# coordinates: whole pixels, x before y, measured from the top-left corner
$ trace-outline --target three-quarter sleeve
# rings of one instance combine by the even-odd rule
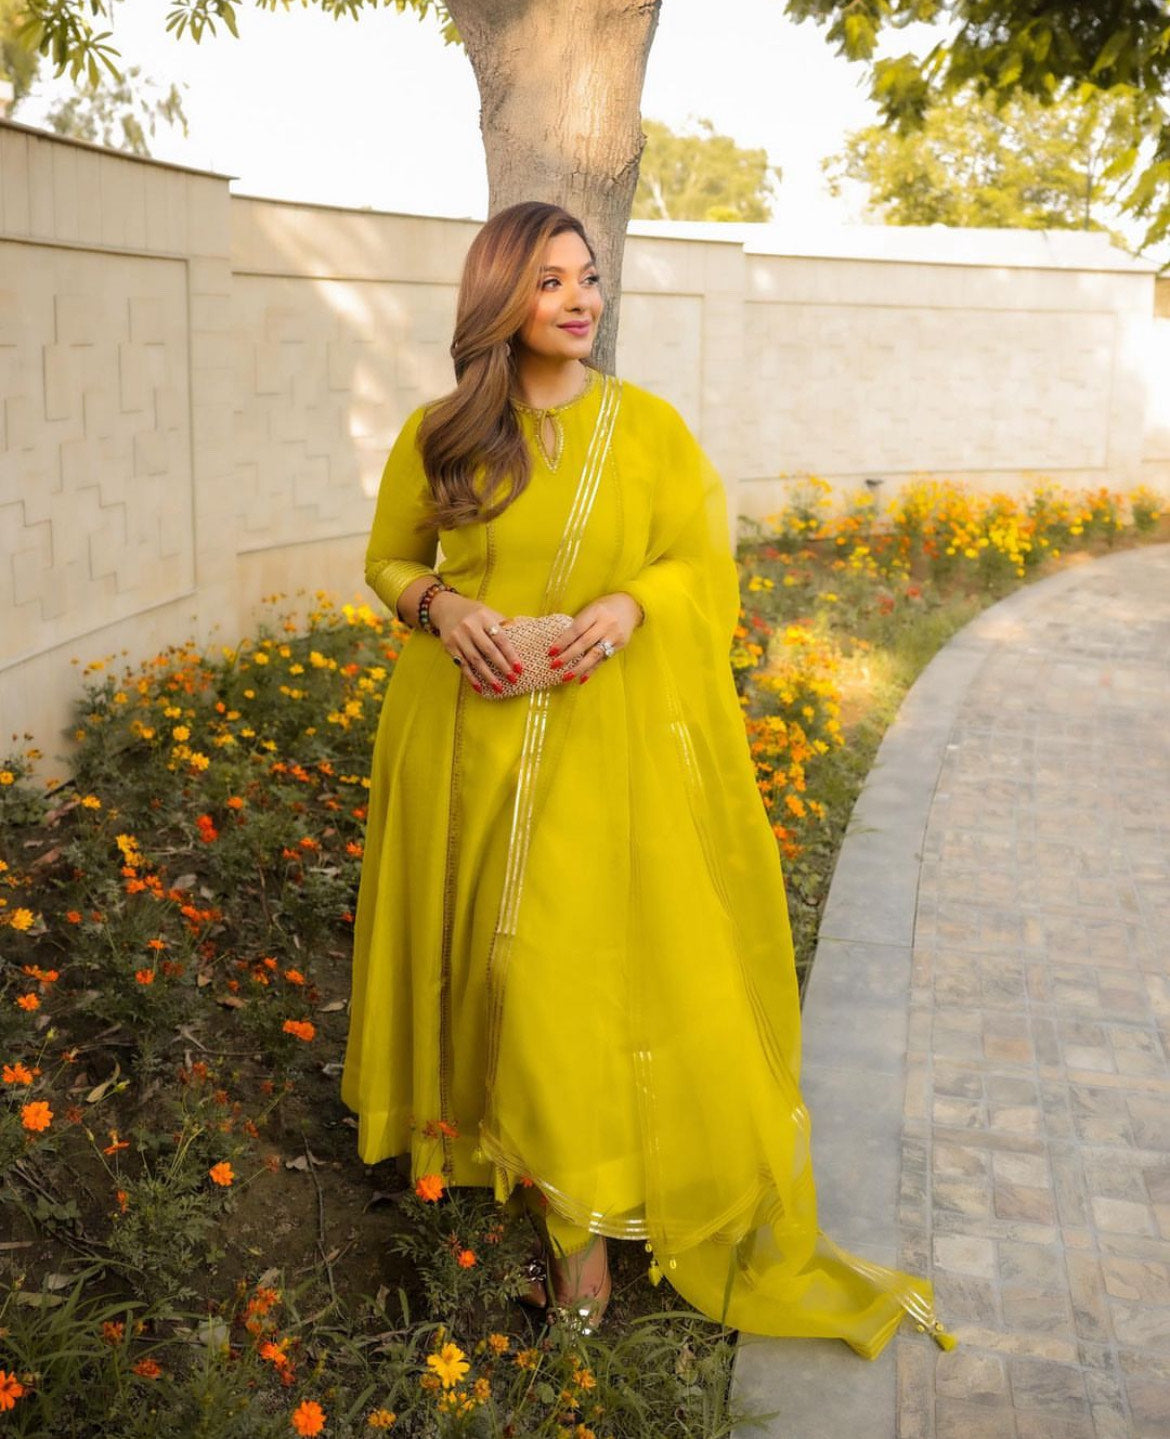
[[[438,530],[433,524],[418,528],[428,515],[430,491],[416,437],[425,410],[420,405],[406,421],[391,450],[383,470],[365,561],[365,581],[397,617],[399,597],[414,580],[433,573],[438,543]]]

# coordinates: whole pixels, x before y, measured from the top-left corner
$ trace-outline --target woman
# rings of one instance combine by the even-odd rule
[[[853,1259],[817,1232],[807,1113],[799,1095],[799,1006],[784,888],[774,837],[759,797],[728,656],[740,602],[722,484],[674,408],[644,390],[588,366],[603,301],[595,256],[580,223],[560,207],[530,202],[497,213],[472,241],[462,280],[453,345],[456,391],[410,416],[385,465],[368,552],[365,577],[385,603],[413,628],[388,685],[373,756],[367,839],[355,927],[354,986],[341,1097],[359,1116],[359,1154],[367,1164],[410,1150],[413,1178],[434,1167],[432,1136],[439,1135],[446,1183],[491,1186],[503,1200],[524,1180],[545,1205],[550,1302],[571,1305],[596,1324],[609,1293],[605,1236],[643,1240],[683,1298],[724,1324],[762,1334],[842,1337],[864,1356],[876,1356],[908,1312],[949,1343],[934,1319],[930,1283]],[[505,620],[559,613],[572,621],[547,647],[559,681],[521,696],[507,692],[523,666]]]

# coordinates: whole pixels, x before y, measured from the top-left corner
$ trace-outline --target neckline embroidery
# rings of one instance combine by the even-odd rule
[[[533,416],[536,445],[548,469],[555,472],[559,465],[564,449],[564,427],[560,417],[561,413],[577,404],[593,391],[596,381],[596,371],[589,368],[584,386],[576,395],[558,405],[549,407],[536,407],[515,398],[512,402],[515,408]],[[553,432],[553,441],[551,454],[544,436],[545,421],[551,425]]]

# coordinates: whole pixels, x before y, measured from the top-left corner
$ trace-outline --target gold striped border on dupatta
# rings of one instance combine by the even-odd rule
[[[539,774],[551,706],[551,688],[530,692],[510,828],[505,873],[495,933],[487,962],[488,1014],[487,1093],[490,1107],[498,1056],[504,985],[512,937],[515,933],[529,850]],[[620,401],[621,381],[605,374],[597,420],[570,511],[547,581],[541,613],[553,613],[563,598],[597,494],[613,434]]]

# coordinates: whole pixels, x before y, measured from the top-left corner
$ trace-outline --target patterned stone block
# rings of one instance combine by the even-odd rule
[[[20,266],[21,303],[7,306],[9,344],[0,349],[0,366],[5,377],[3,447],[0,451],[0,503],[4,502],[7,564],[0,571],[0,658],[25,653],[92,627],[96,613],[105,621],[157,603],[190,580],[190,423],[183,398],[187,389],[185,274],[182,264],[50,247],[16,247],[0,242],[0,265]],[[159,539],[165,530],[169,552],[163,566]],[[139,342],[131,332],[135,324],[152,342]]]

